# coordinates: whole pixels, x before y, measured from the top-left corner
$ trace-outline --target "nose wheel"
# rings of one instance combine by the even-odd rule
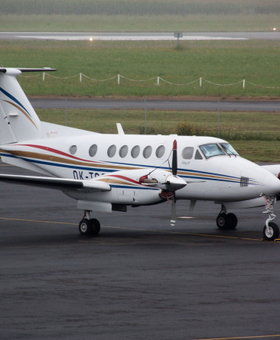
[[[263,231],[263,236],[265,240],[273,241],[279,237],[279,228],[276,223],[271,222],[268,224],[268,228],[265,224]]]
[[[278,225],[273,222],[272,222],[276,217],[277,216],[273,213],[273,209],[275,201],[275,197],[269,197],[263,196],[267,204],[266,209],[263,213],[268,215],[263,231],[263,236],[264,240],[266,240],[273,241],[279,237],[279,229]]]

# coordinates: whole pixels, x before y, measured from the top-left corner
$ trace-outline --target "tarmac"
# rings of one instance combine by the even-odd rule
[[[143,339],[178,340],[223,338],[228,339],[266,339],[280,337],[279,318],[278,314],[280,303],[278,292],[280,282],[279,265],[280,242],[262,242],[262,230],[265,219],[261,208],[236,211],[239,221],[237,230],[228,232],[217,229],[215,222],[220,207],[210,202],[198,202],[194,212],[189,211],[187,202],[178,201],[178,218],[175,228],[169,224],[171,205],[167,203],[150,207],[129,208],[127,213],[97,214],[102,226],[99,237],[82,237],[78,231],[78,224],[83,215],[76,208],[76,202],[57,191],[0,183],[1,206],[0,219],[1,227],[0,250],[0,329],[1,339]],[[0,163],[0,172],[12,174],[30,174],[30,172]],[[279,216],[279,205],[274,212]]]

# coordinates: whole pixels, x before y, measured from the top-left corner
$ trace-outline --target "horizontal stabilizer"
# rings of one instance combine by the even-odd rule
[[[55,71],[57,70],[52,68],[46,67],[42,68],[13,68],[22,72],[42,72],[51,71]],[[1,67],[0,70],[0,72],[5,73],[11,68],[5,68]]]
[[[42,187],[51,189],[64,190],[75,190],[80,189],[80,190],[84,189],[92,191],[110,191],[111,189],[110,185],[106,183],[98,181],[93,180],[89,181],[81,181],[69,179],[56,178],[50,177],[28,176],[8,175],[4,174],[0,174],[0,182],[8,182],[14,184],[19,184],[31,186]]]

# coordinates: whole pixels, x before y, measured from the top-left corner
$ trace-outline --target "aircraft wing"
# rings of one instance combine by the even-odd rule
[[[83,181],[79,180],[48,177],[30,176],[10,175],[4,174],[0,174],[0,182],[6,182],[14,184],[18,184],[31,186],[42,187],[52,189],[63,190],[78,189],[82,190],[84,189],[92,191],[110,191],[111,189],[110,184],[106,183],[100,181],[92,180]]]
[[[272,173],[272,174],[278,178],[279,178],[280,168],[280,164],[274,164],[272,165],[262,165],[261,167]]]

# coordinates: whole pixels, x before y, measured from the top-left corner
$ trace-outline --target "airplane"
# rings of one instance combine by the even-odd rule
[[[83,210],[84,214],[79,224],[79,230],[82,235],[98,235],[100,231],[100,222],[92,216],[96,212],[127,211],[127,207],[135,207],[158,204],[172,200],[170,225],[175,226],[177,200],[186,200],[190,202],[190,209],[194,209],[196,201],[212,201],[222,206],[215,223],[219,229],[232,230],[236,228],[238,221],[236,215],[229,211],[234,209],[267,206],[264,212],[268,215],[263,228],[263,239],[274,240],[279,237],[279,227],[273,221],[276,217],[273,211],[277,196],[280,192],[280,165],[260,166],[241,157],[227,141],[219,138],[200,136],[154,135],[141,135],[125,134],[121,125],[117,123],[117,134],[103,134],[44,122],[40,120],[18,82],[16,77],[25,72],[33,72],[56,71],[51,68],[8,68],[0,67],[0,154],[3,162],[34,171],[41,175],[28,176],[1,174],[0,181],[59,190],[77,201],[77,208]]]

